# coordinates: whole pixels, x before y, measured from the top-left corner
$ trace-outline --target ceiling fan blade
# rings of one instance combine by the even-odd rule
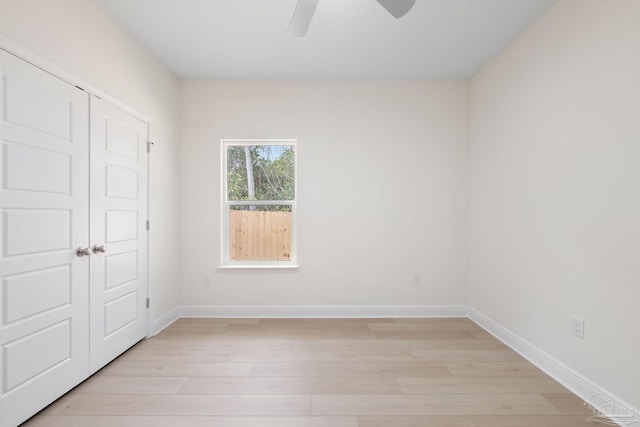
[[[409,12],[416,2],[416,0],[376,0],[381,5],[392,15],[397,19],[403,16],[408,12]]]
[[[295,10],[289,25],[288,32],[289,34],[297,37],[301,37],[305,35],[307,31],[317,6],[319,0],[298,0]]]

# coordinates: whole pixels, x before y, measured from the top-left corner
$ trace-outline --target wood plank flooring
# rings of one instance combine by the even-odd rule
[[[370,427],[584,427],[595,425],[585,420],[592,414],[580,399],[467,319],[181,319],[153,338],[140,343],[26,423],[26,427]]]

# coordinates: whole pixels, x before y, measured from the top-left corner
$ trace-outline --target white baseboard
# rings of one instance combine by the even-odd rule
[[[179,306],[175,308],[164,314],[159,318],[154,321],[151,333],[148,337],[154,336],[169,326],[181,317],[181,311],[182,307]]]
[[[241,318],[349,318],[430,317],[467,317],[467,306],[182,306],[181,311],[181,317]]]
[[[622,426],[626,426],[636,423],[640,426],[640,411],[606,390],[592,382],[540,349],[523,339],[496,322],[474,309],[469,307],[468,312],[469,318],[550,376],[585,401],[592,404],[601,413]]]

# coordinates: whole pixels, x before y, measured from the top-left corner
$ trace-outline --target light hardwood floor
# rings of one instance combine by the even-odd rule
[[[587,427],[595,424],[585,421],[591,414],[581,400],[468,319],[181,319],[154,338],[141,342],[25,424],[29,427],[392,427]]]

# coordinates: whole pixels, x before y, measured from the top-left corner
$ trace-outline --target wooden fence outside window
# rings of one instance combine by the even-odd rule
[[[289,261],[291,252],[291,212],[269,211],[229,210],[229,239],[230,259],[234,261]]]

